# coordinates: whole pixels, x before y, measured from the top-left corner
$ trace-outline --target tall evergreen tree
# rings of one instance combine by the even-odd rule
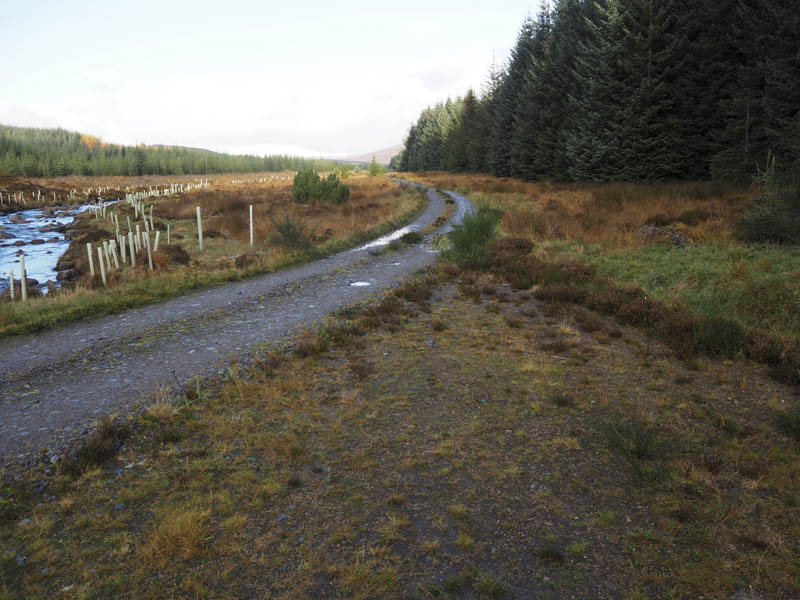
[[[621,126],[620,109],[626,92],[620,84],[622,77],[620,67],[624,34],[619,7],[615,0],[594,3],[586,19],[586,37],[576,45],[575,72],[576,84],[580,92],[569,98],[568,109],[573,116],[570,129],[566,137],[567,154],[570,158],[568,172],[569,179],[588,181],[605,181],[613,178],[621,169],[620,156],[621,147],[618,132]]]
[[[496,93],[495,104],[495,115],[492,134],[492,148],[491,165],[493,174],[500,176],[509,176],[512,172],[512,163],[511,156],[512,138],[519,106],[519,98],[528,72],[532,66],[536,41],[535,35],[536,29],[536,21],[529,15],[524,21],[519,31],[516,44],[511,53],[507,69]]]
[[[624,95],[618,133],[620,140],[622,165],[618,177],[624,179],[666,179],[679,177],[681,173],[681,120],[684,116],[679,114],[672,87],[678,73],[684,69],[683,60],[678,42],[676,5],[673,0],[620,0],[621,25],[625,34],[622,40],[623,52],[618,84],[627,88]]]
[[[547,102],[547,77],[549,68],[551,34],[552,34],[549,6],[543,5],[533,29],[533,38],[530,45],[530,64],[524,77],[513,116],[514,120],[510,143],[510,174],[515,177],[534,179],[543,175],[543,165],[535,164],[537,155],[549,154],[539,146],[545,143],[541,135],[542,131],[553,119],[552,105]]]
[[[530,100],[538,109],[536,113],[536,143],[532,150],[529,178],[565,180],[569,178],[570,157],[567,152],[567,138],[573,126],[570,99],[581,94],[576,69],[576,60],[580,54],[580,43],[589,36],[587,21],[589,17],[588,7],[594,4],[575,0],[560,0],[552,14],[552,32],[548,43],[546,60],[540,65],[536,78],[536,85]]]
[[[781,163],[790,164],[798,159],[793,139],[800,102],[800,41],[800,5],[790,0],[738,0],[730,24],[731,37],[736,51],[733,56],[735,72],[728,85],[722,102],[724,123],[717,134],[721,149],[714,157],[712,163],[713,176],[723,178],[749,178],[759,165],[763,168],[768,155],[776,156]]]
[[[479,152],[479,139],[478,122],[480,109],[478,99],[470,88],[464,98],[462,109],[448,138],[448,169],[456,172],[472,170],[476,170],[473,157]]]

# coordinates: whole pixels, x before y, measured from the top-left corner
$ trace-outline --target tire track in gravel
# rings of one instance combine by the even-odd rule
[[[161,388],[180,386],[193,377],[214,374],[261,344],[277,342],[290,336],[296,330],[377,292],[396,286],[410,275],[433,263],[438,253],[430,244],[431,233],[422,242],[395,253],[375,254],[375,242],[303,266],[205,290],[171,300],[84,323],[77,323],[34,335],[0,342],[0,455],[8,468],[27,462],[44,447],[52,454],[60,453],[70,441],[87,432],[90,424],[101,415],[130,412]],[[427,191],[428,206],[405,230],[421,230],[432,224],[444,211],[445,202],[438,192],[418,185]],[[449,222],[434,233],[447,231],[473,208],[467,198],[447,192],[456,201],[456,210]]]

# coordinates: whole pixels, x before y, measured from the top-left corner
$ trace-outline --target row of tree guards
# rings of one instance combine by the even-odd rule
[[[145,206],[144,200],[154,197],[164,197],[180,192],[187,192],[209,186],[208,179],[196,183],[180,184],[172,184],[162,189],[155,188],[126,194],[125,200],[134,210],[134,219],[142,218],[142,224],[131,222],[130,216],[126,216],[128,228],[127,234],[122,233],[118,216],[113,211],[107,210],[110,204],[103,203],[94,209],[95,219],[110,219],[115,227],[115,238],[98,244],[87,243],[87,253],[91,277],[94,278],[99,270],[103,285],[107,287],[109,276],[113,270],[119,271],[129,264],[132,269],[136,266],[137,256],[146,250],[149,270],[154,270],[153,253],[158,251],[162,232],[155,229],[153,218],[153,205]],[[27,303],[27,276],[25,268],[24,254],[20,254],[21,300]],[[199,250],[204,250],[201,208],[196,207]],[[249,239],[251,248],[254,247],[254,229],[253,206],[249,204]],[[14,273],[9,271],[10,299],[15,299]],[[171,242],[170,224],[167,224],[166,234],[168,246]],[[257,178],[258,182],[285,178],[277,176],[266,178]],[[21,191],[15,198],[18,202],[24,202]],[[243,183],[248,180],[233,180],[229,183]],[[111,188],[97,188],[98,194]],[[89,189],[83,191],[87,196],[95,190]],[[41,195],[35,197],[32,192],[33,199],[41,201]],[[99,268],[95,269],[95,252]],[[69,196],[73,198],[75,194],[74,189]]]
[[[4,206],[6,203],[10,206],[14,203],[21,206],[28,207],[24,192],[21,191],[17,192],[7,192],[5,196],[0,191],[0,206]],[[32,203],[37,204],[43,204],[47,196],[42,194],[40,190],[30,191]],[[111,189],[110,187],[99,187],[95,190],[92,188],[84,189],[83,192],[88,200],[93,190],[98,196],[102,193]],[[65,199],[73,200],[76,198],[77,190],[73,188]],[[62,196],[52,191],[53,203],[62,200]],[[119,186],[115,190],[120,191]]]
[[[28,298],[27,291],[27,274],[25,266],[25,254],[20,254],[20,272],[21,276],[20,285],[21,300],[26,303]],[[9,291],[11,300],[14,300],[15,296],[14,277],[13,269],[9,274]]]
[[[135,193],[134,196],[145,194],[149,197],[156,195],[166,196],[176,192],[187,192],[193,189],[200,189],[209,185],[208,179],[200,179],[199,183],[177,184],[171,184],[162,190],[151,187],[148,191]],[[25,197],[25,192],[4,192],[0,191],[0,206],[16,204],[20,206],[28,207],[29,205]],[[289,176],[271,176],[252,179],[239,179],[229,180],[230,184],[259,182],[260,183],[276,180],[290,180]],[[88,200],[93,192],[99,198],[102,193],[111,190],[121,191],[120,186],[113,187],[109,186],[94,188],[84,188],[82,192]],[[48,196],[39,190],[30,191],[31,201],[35,204],[43,204]],[[72,189],[63,199],[74,200],[77,196],[77,189]],[[51,191],[54,203],[62,200],[62,195]],[[125,186],[126,193],[130,190],[130,186]],[[132,195],[127,193],[126,198]],[[215,184],[220,182],[215,180]]]
[[[135,218],[141,210],[143,216],[144,230],[137,222],[134,235],[129,216],[127,237],[120,233],[119,220],[113,212],[109,212],[111,220],[115,223],[117,239],[102,242],[102,246],[96,247],[99,263],[99,268],[104,287],[107,286],[107,273],[111,272],[113,259],[114,268],[118,270],[128,262],[126,256],[126,241],[130,249],[128,254],[131,268],[135,267],[137,254],[142,252],[143,247],[147,252],[149,270],[154,270],[152,254],[158,251],[161,231],[155,230],[152,213],[153,205],[149,205],[149,215],[145,214],[145,209],[140,201],[134,201]],[[202,216],[201,208],[197,206],[196,211],[199,251],[204,251]],[[249,204],[249,222],[250,246],[254,247],[254,233],[253,206]],[[87,250],[91,277],[95,276],[94,258],[92,244],[87,242]],[[170,244],[170,224],[167,224],[167,244]],[[101,212],[105,218],[105,205],[95,212],[96,216]],[[150,234],[155,232],[152,248]],[[117,242],[122,252],[117,253]]]
[[[202,222],[201,207],[196,207],[199,247],[200,251],[204,251],[203,236]],[[249,204],[249,240],[251,249],[254,245],[254,229],[253,210],[253,206]]]

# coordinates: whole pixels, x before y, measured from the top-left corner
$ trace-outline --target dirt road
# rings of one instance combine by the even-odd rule
[[[426,241],[395,252],[377,254],[378,244],[351,250],[293,269],[211,289],[89,322],[74,324],[35,335],[0,342],[0,453],[7,468],[26,462],[45,448],[49,455],[57,454],[102,415],[126,413],[151,398],[159,388],[180,386],[193,377],[212,374],[238,360],[255,346],[284,339],[297,329],[395,284],[432,263],[438,254]],[[408,228],[420,231],[435,221],[444,211],[445,203],[441,195],[428,189],[428,207]],[[467,199],[451,193],[457,207],[451,221],[437,231],[446,230],[472,208]]]

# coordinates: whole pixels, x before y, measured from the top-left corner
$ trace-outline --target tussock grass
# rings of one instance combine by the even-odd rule
[[[177,566],[175,561],[187,561],[202,552],[209,533],[208,522],[211,515],[211,510],[187,506],[169,506],[159,511],[152,529],[141,551],[141,557],[150,564],[158,567]]]
[[[101,465],[115,454],[120,444],[130,436],[130,428],[125,424],[106,417],[99,420],[90,436],[66,459],[60,464],[60,471],[72,477],[78,477],[91,468]]]
[[[418,243],[423,240],[423,236],[421,233],[414,231],[410,231],[399,238],[399,241],[404,244],[413,244]]]
[[[270,239],[273,244],[280,246],[288,250],[307,250],[312,247],[314,239],[314,234],[302,223],[297,221],[288,215],[284,215],[283,219],[277,221],[273,220],[272,223],[274,231]]]
[[[465,215],[462,223],[454,227],[448,235],[452,243],[452,248],[444,255],[462,268],[479,269],[486,267],[487,255],[487,246],[496,234],[495,229],[500,217],[499,211],[485,204],[478,208],[478,212]]]
[[[537,552],[537,557],[541,560],[557,565],[562,565],[565,561],[565,555],[561,550],[553,546],[549,545],[544,547]]]
[[[549,239],[579,239],[587,242],[608,244],[614,248],[642,245],[638,229],[648,223],[695,226],[702,223],[705,230],[726,239],[734,235],[740,216],[748,207],[747,191],[744,187],[717,182],[701,182],[642,184],[634,183],[578,184],[556,184],[544,182],[530,182],[480,175],[437,173],[412,174],[403,177],[465,194],[479,202],[490,202],[504,211],[500,226],[508,235],[536,240]]]
[[[662,439],[654,425],[640,419],[630,420],[625,420],[620,417],[614,417],[605,421],[602,428],[609,446],[620,452],[632,468],[637,479],[644,481],[657,477],[659,473],[654,462],[665,459],[668,447],[666,441]]]
[[[502,580],[492,575],[485,573],[480,573],[477,578],[474,587],[477,598],[488,600],[498,600],[505,597],[509,594],[510,590],[509,586]]]

